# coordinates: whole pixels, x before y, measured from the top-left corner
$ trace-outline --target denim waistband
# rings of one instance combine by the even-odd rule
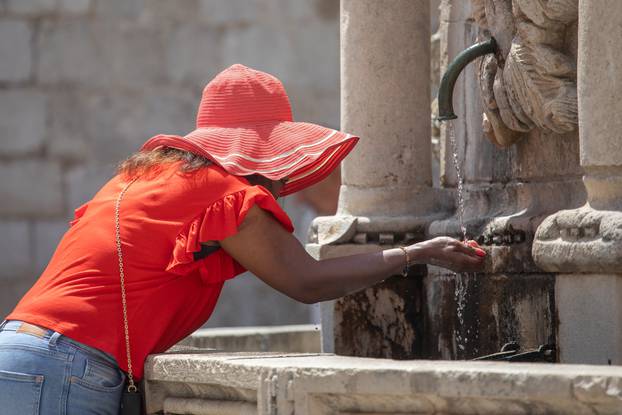
[[[45,331],[44,338],[50,339],[54,337],[58,338],[57,342],[62,343],[66,343],[81,350],[82,351],[93,356],[93,357],[101,359],[117,367],[119,366],[116,360],[112,355],[72,339],[62,334],[50,329],[19,320],[4,320],[0,325],[0,330],[15,331],[24,323],[30,324],[39,327]]]

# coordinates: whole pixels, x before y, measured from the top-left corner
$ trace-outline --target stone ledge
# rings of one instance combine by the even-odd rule
[[[316,325],[284,325],[282,326],[262,326],[245,327],[200,329],[181,341],[178,345],[195,347],[204,349],[208,348],[222,350],[230,352],[242,352],[261,351],[281,352],[320,353],[320,328]]]
[[[219,413],[217,408],[243,408],[246,412],[256,404],[258,414],[312,414],[358,412],[413,412],[425,414],[527,414],[536,413],[559,414],[613,414],[622,412],[622,372],[619,367],[545,364],[514,364],[489,362],[439,361],[401,361],[348,357],[323,354],[225,353],[205,352],[194,354],[154,355],[149,357],[145,365],[145,372],[148,413],[156,413],[166,408],[202,408],[201,412],[184,412],[206,414]]]

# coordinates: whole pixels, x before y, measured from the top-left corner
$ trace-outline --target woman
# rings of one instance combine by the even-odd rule
[[[436,263],[455,270],[477,270],[482,264],[483,251],[449,238],[439,238],[405,247],[318,262],[311,258],[291,234],[293,227],[286,213],[278,205],[275,198],[296,192],[326,177],[351,150],[359,138],[312,124],[292,122],[289,101],[281,82],[272,76],[237,64],[222,72],[205,88],[197,117],[197,129],[184,137],[159,135],[146,142],[140,151],[121,164],[118,174],[85,205],[77,209],[75,217],[43,274],[4,322],[0,334],[0,408],[7,414],[116,414],[127,374],[130,390],[143,373],[143,362],[148,354],[162,352],[204,324],[212,312],[224,282],[248,269],[274,288],[299,301],[313,303],[336,298],[374,284],[414,263]]]

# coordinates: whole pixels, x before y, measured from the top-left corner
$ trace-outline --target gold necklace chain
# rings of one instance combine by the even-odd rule
[[[119,270],[121,286],[121,293],[123,317],[124,330],[126,351],[128,368],[128,377],[129,383],[128,388],[128,392],[136,392],[137,388],[134,382],[130,350],[130,342],[127,309],[127,305],[125,285],[125,280],[124,265],[120,232],[120,204],[123,197],[129,188],[138,178],[135,178],[130,181],[120,193],[115,204],[115,229],[116,245],[118,257]]]

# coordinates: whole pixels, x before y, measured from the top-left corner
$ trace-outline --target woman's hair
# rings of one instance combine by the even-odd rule
[[[205,157],[183,150],[167,147],[160,147],[149,151],[140,151],[135,153],[121,163],[118,168],[118,173],[131,177],[144,174],[157,174],[164,163],[181,162],[180,167],[180,171],[185,172],[191,172],[208,166],[213,163]]]

